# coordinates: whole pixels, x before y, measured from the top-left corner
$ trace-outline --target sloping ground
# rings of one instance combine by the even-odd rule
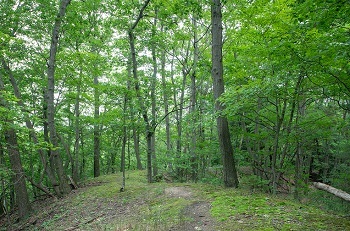
[[[11,227],[7,227],[8,222],[5,218],[0,221],[0,230],[99,230],[105,230],[124,231],[128,230],[183,231],[200,230],[205,231],[230,230],[350,230],[350,221],[349,217],[331,214],[325,212],[319,209],[298,203],[294,201],[259,193],[252,193],[243,186],[239,189],[225,189],[218,186],[202,184],[172,184],[162,183],[146,184],[146,173],[141,171],[127,172],[126,187],[125,192],[119,192],[121,181],[120,175],[113,175],[105,176],[85,182],[81,187],[62,200],[47,199],[43,201],[35,203],[36,213],[25,222],[13,224]],[[14,214],[12,220],[16,219]]]

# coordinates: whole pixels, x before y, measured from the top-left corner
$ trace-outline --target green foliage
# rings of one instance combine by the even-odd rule
[[[299,150],[302,161],[300,168],[300,190],[304,192],[309,174],[316,174],[321,180],[346,191],[350,192],[349,165],[349,85],[349,17],[350,7],[348,1],[292,0],[262,0],[250,1],[240,0],[235,2],[223,1],[225,93],[220,100],[226,107],[224,114],[230,121],[236,160],[239,164],[257,167],[266,173],[263,179],[253,176],[241,180],[253,191],[269,191],[272,175],[272,165],[276,164],[274,170],[294,183],[296,172],[296,155]],[[105,173],[119,168],[123,127],[127,128],[127,159],[130,169],[136,169],[136,160],[132,134],[135,130],[140,136],[141,163],[145,165],[146,148],[145,129],[134,89],[135,82],[131,79],[130,52],[127,31],[138,16],[142,1],[85,0],[71,2],[62,25],[55,74],[55,99],[57,131],[63,138],[74,159],[77,156],[81,179],[93,174],[94,125],[101,129],[101,169]],[[201,182],[217,186],[221,184],[221,157],[218,147],[212,91],[210,53],[210,3],[206,1],[181,0],[171,1],[157,0],[151,1],[135,30],[137,59],[141,90],[148,114],[151,110],[152,104],[150,89],[153,71],[151,51],[154,46],[158,71],[155,87],[156,113],[151,122],[157,123],[155,151],[160,172],[169,172],[174,179],[187,182],[195,167]],[[19,88],[24,108],[18,106],[19,99],[14,96],[8,70],[0,64],[0,74],[5,84],[5,90],[0,93],[8,103],[8,107],[0,107],[0,132],[6,128],[5,119],[13,119],[18,139],[24,167],[27,174],[39,180],[44,167],[38,155],[38,150],[59,149],[64,161],[66,174],[71,173],[73,165],[61,142],[58,148],[45,141],[43,126],[44,122],[43,109],[45,98],[47,62],[52,28],[57,12],[57,1],[38,0],[34,1],[1,1],[0,18],[0,60],[4,59],[8,64]],[[271,204],[262,197],[255,200],[255,206],[265,212],[257,213],[257,218],[264,220],[277,215],[263,209]],[[190,111],[191,76],[196,76],[196,111]],[[118,189],[94,188],[96,195],[111,198],[118,195]],[[165,103],[169,104],[170,142],[167,146],[165,126]],[[39,141],[35,145],[24,122],[27,117],[32,122]],[[94,118],[94,91],[100,93],[100,115],[98,119]],[[239,197],[234,201],[228,197],[224,197],[217,202],[217,207],[224,206],[226,200],[236,205],[244,203],[244,197]],[[288,229],[299,228],[296,222],[278,221],[276,228]],[[157,200],[154,207],[147,211],[149,215],[160,214],[160,208],[174,211],[168,206],[163,207]],[[138,196],[145,185],[139,183],[131,190]],[[197,64],[194,60],[194,43],[199,47]],[[237,207],[241,213],[251,213],[255,208],[241,208]],[[174,208],[181,208],[183,202],[174,202]],[[93,81],[94,77],[98,77],[100,82],[97,87]],[[9,165],[5,148],[5,166]],[[340,202],[333,209],[344,208]],[[165,77],[164,87],[161,82],[161,74]],[[129,101],[124,111],[124,98]],[[168,97],[167,102],[163,102],[165,93]],[[79,101],[79,112],[74,111]],[[123,198],[127,202],[135,198]],[[193,19],[198,22],[194,29]],[[195,135],[197,144],[192,144]],[[48,181],[46,174],[42,182]],[[195,42],[194,31],[198,32]],[[276,163],[271,159],[275,154]],[[79,153],[75,148],[79,143]]]

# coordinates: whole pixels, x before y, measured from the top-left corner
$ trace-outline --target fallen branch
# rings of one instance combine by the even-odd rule
[[[43,185],[41,184],[43,183],[39,183],[33,182],[35,181],[31,178],[27,176],[25,176],[28,181],[34,186],[44,192],[51,197],[55,199],[57,199],[57,197],[50,192],[49,189],[48,189]]]
[[[313,182],[313,186],[319,189],[323,190],[332,194],[342,199],[350,202],[350,194],[347,193],[339,189],[338,189],[326,184],[318,182]]]

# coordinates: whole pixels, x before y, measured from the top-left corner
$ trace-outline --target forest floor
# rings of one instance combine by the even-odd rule
[[[125,192],[120,192],[121,178],[120,174],[104,176],[83,182],[79,188],[63,199],[48,198],[32,203],[35,211],[31,217],[24,221],[15,224],[16,214],[12,215],[9,220],[5,217],[0,220],[0,230],[62,230],[66,231],[75,230],[105,230],[124,231],[128,230],[157,231],[185,231],[200,230],[204,231],[265,230],[350,230],[350,220],[348,215],[331,213],[313,206],[293,200],[288,196],[275,196],[255,191],[247,187],[242,181],[240,189],[227,189],[214,184],[194,183],[167,183],[163,182],[150,184],[146,183],[146,171],[131,171],[127,173]]]

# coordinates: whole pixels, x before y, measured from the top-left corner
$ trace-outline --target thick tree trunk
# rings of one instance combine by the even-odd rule
[[[48,163],[46,155],[44,150],[40,148],[37,149],[42,164],[43,166],[43,171],[40,177],[39,184],[43,181],[44,173],[46,173],[48,177],[50,182],[54,187],[55,193],[59,195],[59,188],[54,186],[58,185],[55,175],[53,171],[50,167],[47,166]],[[26,109],[24,103],[23,104],[21,93],[16,80],[8,64],[5,60],[6,59],[2,58],[2,64],[4,68],[8,74],[10,78],[10,81],[14,91],[14,94],[18,100],[17,103],[21,108],[22,112],[26,112]],[[30,137],[33,140],[34,144],[38,145],[39,141],[34,128],[33,124],[29,119],[27,115],[25,113],[25,123],[27,128],[29,129]]]
[[[234,159],[233,153],[233,149],[230,138],[230,134],[227,119],[221,114],[224,108],[224,106],[220,103],[218,99],[224,92],[223,67],[222,44],[223,46],[222,35],[222,19],[221,4],[220,0],[212,0],[211,9],[212,31],[212,68],[213,88],[215,103],[215,108],[218,113],[217,122],[217,127],[219,143],[223,159],[223,171],[224,183],[226,187],[238,187],[239,182]]]
[[[137,130],[134,125],[133,130],[133,134],[134,150],[137,163],[137,169],[139,170],[143,170],[142,161],[141,163],[140,148],[140,138],[139,134]]]
[[[48,169],[48,172],[47,173],[52,185],[56,195],[59,197],[61,197],[62,196],[61,191],[59,186],[59,182],[57,181],[54,164],[53,159],[51,155],[50,147],[47,151],[48,161],[44,166]],[[47,115],[47,90],[44,90],[43,110],[43,133],[44,139],[46,143],[50,143],[49,134],[48,124]]]
[[[56,172],[58,177],[60,190],[62,195],[68,194],[71,190],[67,177],[64,172],[62,160],[59,153],[58,144],[58,140],[56,132],[55,121],[55,107],[54,102],[55,74],[55,70],[56,56],[58,47],[59,33],[61,26],[62,19],[65,15],[67,6],[68,6],[71,0],[61,0],[59,8],[59,12],[55,21],[54,26],[52,33],[51,43],[50,50],[50,57],[48,61],[48,70],[47,75],[48,79],[47,98],[47,111],[48,127],[50,134],[50,141],[53,147],[51,150],[51,157],[55,167]]]
[[[9,128],[5,130],[5,138],[9,157],[12,170],[14,174],[13,181],[14,179],[14,185],[16,197],[16,204],[18,205],[19,215],[20,218],[23,218],[30,214],[31,208],[27,191],[24,172],[22,166],[15,130],[13,128]]]
[[[7,150],[9,157],[12,172],[14,174],[12,178],[15,192],[16,196],[16,204],[18,205],[19,217],[22,219],[30,214],[31,208],[25,180],[25,174],[23,170],[17,139],[16,133],[13,127],[14,124],[11,118],[5,118],[5,122],[4,131]],[[5,99],[0,95],[0,106],[5,107],[3,108],[8,108],[8,105]],[[0,91],[4,91],[4,83],[0,75]]]

